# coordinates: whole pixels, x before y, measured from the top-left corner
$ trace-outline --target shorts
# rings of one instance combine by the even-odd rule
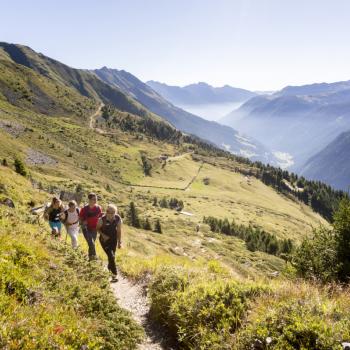
[[[62,224],[59,220],[58,222],[49,221],[50,228],[52,229],[57,228],[57,229],[60,233],[62,228]]]

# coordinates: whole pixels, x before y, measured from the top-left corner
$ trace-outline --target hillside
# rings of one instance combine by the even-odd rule
[[[249,137],[241,135],[235,130],[229,127],[221,125],[215,122],[209,121],[187,112],[175,106],[160,95],[149,86],[141,81],[131,74],[125,71],[104,67],[93,72],[106,82],[120,89],[125,93],[130,95],[151,111],[168,121],[178,129],[189,134],[193,134],[233,153],[239,155],[255,160],[259,160],[266,163],[277,165],[277,159],[265,148],[261,142],[257,142]]]
[[[295,340],[303,348],[310,348],[308,334],[325,349],[339,347],[340,340],[349,337],[349,298],[346,290],[333,293],[314,284],[295,278],[295,271],[289,261],[294,248],[320,224],[329,227],[328,220],[344,194],[318,182],[309,182],[285,171],[235,156],[201,140],[183,134],[115,87],[107,88],[122,93],[135,112],[117,107],[100,96],[84,95],[69,79],[53,78],[54,71],[40,73],[39,69],[16,63],[8,57],[1,60],[0,111],[0,202],[7,198],[13,199],[15,209],[1,205],[0,238],[4,242],[0,249],[0,267],[3,272],[0,287],[2,309],[0,346],[9,349],[46,349],[50,347],[80,349],[135,349],[149,327],[138,324],[115,301],[100,262],[93,265],[86,263],[86,244],[80,234],[81,249],[75,254],[66,244],[50,240],[47,222],[29,213],[30,208],[47,202],[53,194],[82,192],[84,200],[91,190],[97,193],[104,209],[108,203],[116,203],[123,218],[123,248],[117,252],[118,265],[124,276],[135,283],[147,295],[150,308],[149,319],[164,328],[163,336],[172,339],[179,349],[250,349],[258,341],[265,345],[268,335],[273,334],[274,349],[293,348]],[[128,216],[131,201],[135,204],[140,225],[133,225]],[[14,171],[16,158],[22,160],[28,173],[22,177]],[[162,234],[146,228],[147,219],[153,230],[158,219]],[[104,260],[104,253],[98,244],[98,255]],[[37,299],[33,303],[31,291],[38,292]],[[281,330],[281,321],[288,326]],[[115,296],[121,298],[116,287]]]
[[[166,99],[175,105],[209,104],[231,102],[243,102],[256,95],[254,92],[239,88],[232,87],[228,85],[221,87],[214,87],[206,83],[202,82],[195,84],[191,84],[183,87],[175,86],[170,86],[166,84],[155,81],[148,81],[147,84],[154,90]]]
[[[301,167],[300,172],[303,176],[311,179],[318,180],[328,183],[334,187],[347,191],[349,187],[350,183],[350,132],[344,132],[318,153],[312,157]]]
[[[249,131],[250,135],[258,140],[263,140],[268,147],[275,152],[280,152],[289,154],[294,163],[290,169],[297,170],[312,156],[317,153],[341,133],[350,128],[350,116],[349,112],[350,98],[350,90],[349,81],[330,84],[316,84],[297,87],[287,87],[271,95],[253,97],[238,109],[232,112],[221,120],[222,123],[233,127],[244,133]]]

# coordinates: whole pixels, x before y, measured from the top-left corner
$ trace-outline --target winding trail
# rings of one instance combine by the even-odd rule
[[[169,344],[165,345],[168,340],[164,337],[164,333],[159,326],[151,323],[148,316],[150,305],[147,298],[145,286],[137,283],[133,283],[129,280],[120,274],[118,274],[118,282],[111,284],[113,292],[120,306],[130,312],[137,323],[138,323],[144,328],[146,336],[142,343],[138,347],[139,350],[158,350],[173,349]]]
[[[96,127],[96,119],[101,113],[103,106],[104,108],[104,103],[101,102],[99,106],[96,111],[92,114],[90,115],[89,122],[89,128],[92,129],[101,134],[102,134],[106,133],[101,129]]]

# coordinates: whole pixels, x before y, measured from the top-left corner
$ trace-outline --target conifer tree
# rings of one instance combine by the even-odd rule
[[[162,231],[161,224],[159,219],[157,219],[155,223],[155,225],[154,232],[161,233],[162,233]]]
[[[127,215],[128,221],[131,226],[138,228],[140,228],[140,219],[139,221],[137,210],[135,206],[134,202],[130,202],[129,209]]]

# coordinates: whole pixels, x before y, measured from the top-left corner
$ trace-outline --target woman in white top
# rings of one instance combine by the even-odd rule
[[[78,246],[78,235],[80,226],[79,225],[79,209],[77,205],[76,201],[73,200],[68,203],[68,209],[66,210],[62,213],[62,220],[66,228],[66,230],[68,234],[71,238],[71,243],[73,248],[76,249]]]

